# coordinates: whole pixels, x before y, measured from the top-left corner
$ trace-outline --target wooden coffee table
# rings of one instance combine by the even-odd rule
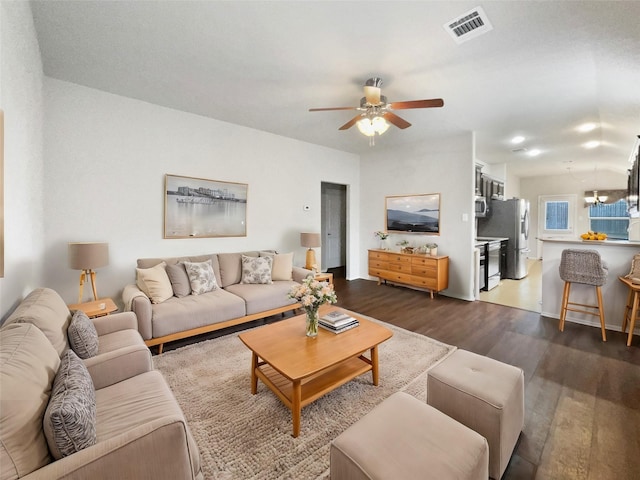
[[[239,339],[252,351],[251,370],[251,394],[257,394],[257,382],[259,378],[292,411],[293,437],[297,437],[300,432],[301,409],[322,396],[366,372],[372,371],[372,385],[378,385],[379,378],[378,367],[378,345],[387,340],[393,335],[391,331],[383,326],[365,319],[353,312],[347,312],[361,322],[359,326],[338,335],[320,328],[316,338],[310,338],[305,336],[305,314],[301,315],[240,334]],[[344,310],[333,306],[325,305],[320,308],[321,316],[332,310]],[[368,358],[363,354],[370,352]]]

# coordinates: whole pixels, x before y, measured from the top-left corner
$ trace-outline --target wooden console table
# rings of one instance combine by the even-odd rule
[[[412,254],[373,249],[368,254],[369,275],[378,277],[378,286],[382,280],[426,289],[430,291],[431,299],[435,293],[448,288],[449,256],[432,256],[421,254]]]

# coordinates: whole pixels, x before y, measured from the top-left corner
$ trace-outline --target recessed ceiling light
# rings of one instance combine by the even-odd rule
[[[526,139],[522,136],[516,136],[512,138],[511,141],[512,144],[519,144],[521,143]]]
[[[598,125],[594,123],[585,123],[576,128],[579,132],[586,133],[592,131],[597,128]]]
[[[601,145],[600,141],[594,140],[593,140],[583,144],[583,147],[588,149],[592,149],[597,147]]]
[[[541,154],[541,150],[537,149],[532,149],[527,152],[527,156],[528,155],[532,157],[535,157]]]

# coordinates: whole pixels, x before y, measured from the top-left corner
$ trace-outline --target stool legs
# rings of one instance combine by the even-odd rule
[[[559,325],[559,330],[564,331],[565,320],[566,318],[567,307],[570,291],[570,282],[565,282],[564,286],[562,302],[561,309],[561,313]]]
[[[564,331],[566,316],[568,310],[598,316],[600,320],[602,340],[606,342],[606,335],[604,311],[601,288],[600,286],[595,286],[598,305],[597,306],[593,305],[582,304],[571,302],[569,300],[571,286],[571,282],[566,282],[565,280],[559,325],[559,330]],[[570,306],[586,307],[599,310],[597,312],[574,308],[570,308]],[[637,300],[634,304],[637,312]]]
[[[633,301],[631,309],[631,316],[629,322],[629,331],[627,343],[627,346],[631,346],[634,330],[636,317],[638,313],[638,308],[640,301],[640,296],[638,291],[631,290],[629,296],[633,295]],[[627,310],[628,312],[630,302],[628,302],[627,307],[625,311],[625,317],[623,323],[623,333],[626,332],[627,316]]]
[[[601,329],[602,338],[603,342],[606,342],[606,332],[605,325],[604,310],[603,305],[601,288],[600,286],[596,286],[597,297],[598,301],[598,306]]]

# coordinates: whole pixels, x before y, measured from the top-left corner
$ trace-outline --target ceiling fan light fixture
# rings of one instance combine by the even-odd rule
[[[389,128],[389,125],[383,117],[377,116],[371,118],[366,116],[357,122],[357,126],[360,132],[366,136],[371,137],[376,134],[381,135]]]

